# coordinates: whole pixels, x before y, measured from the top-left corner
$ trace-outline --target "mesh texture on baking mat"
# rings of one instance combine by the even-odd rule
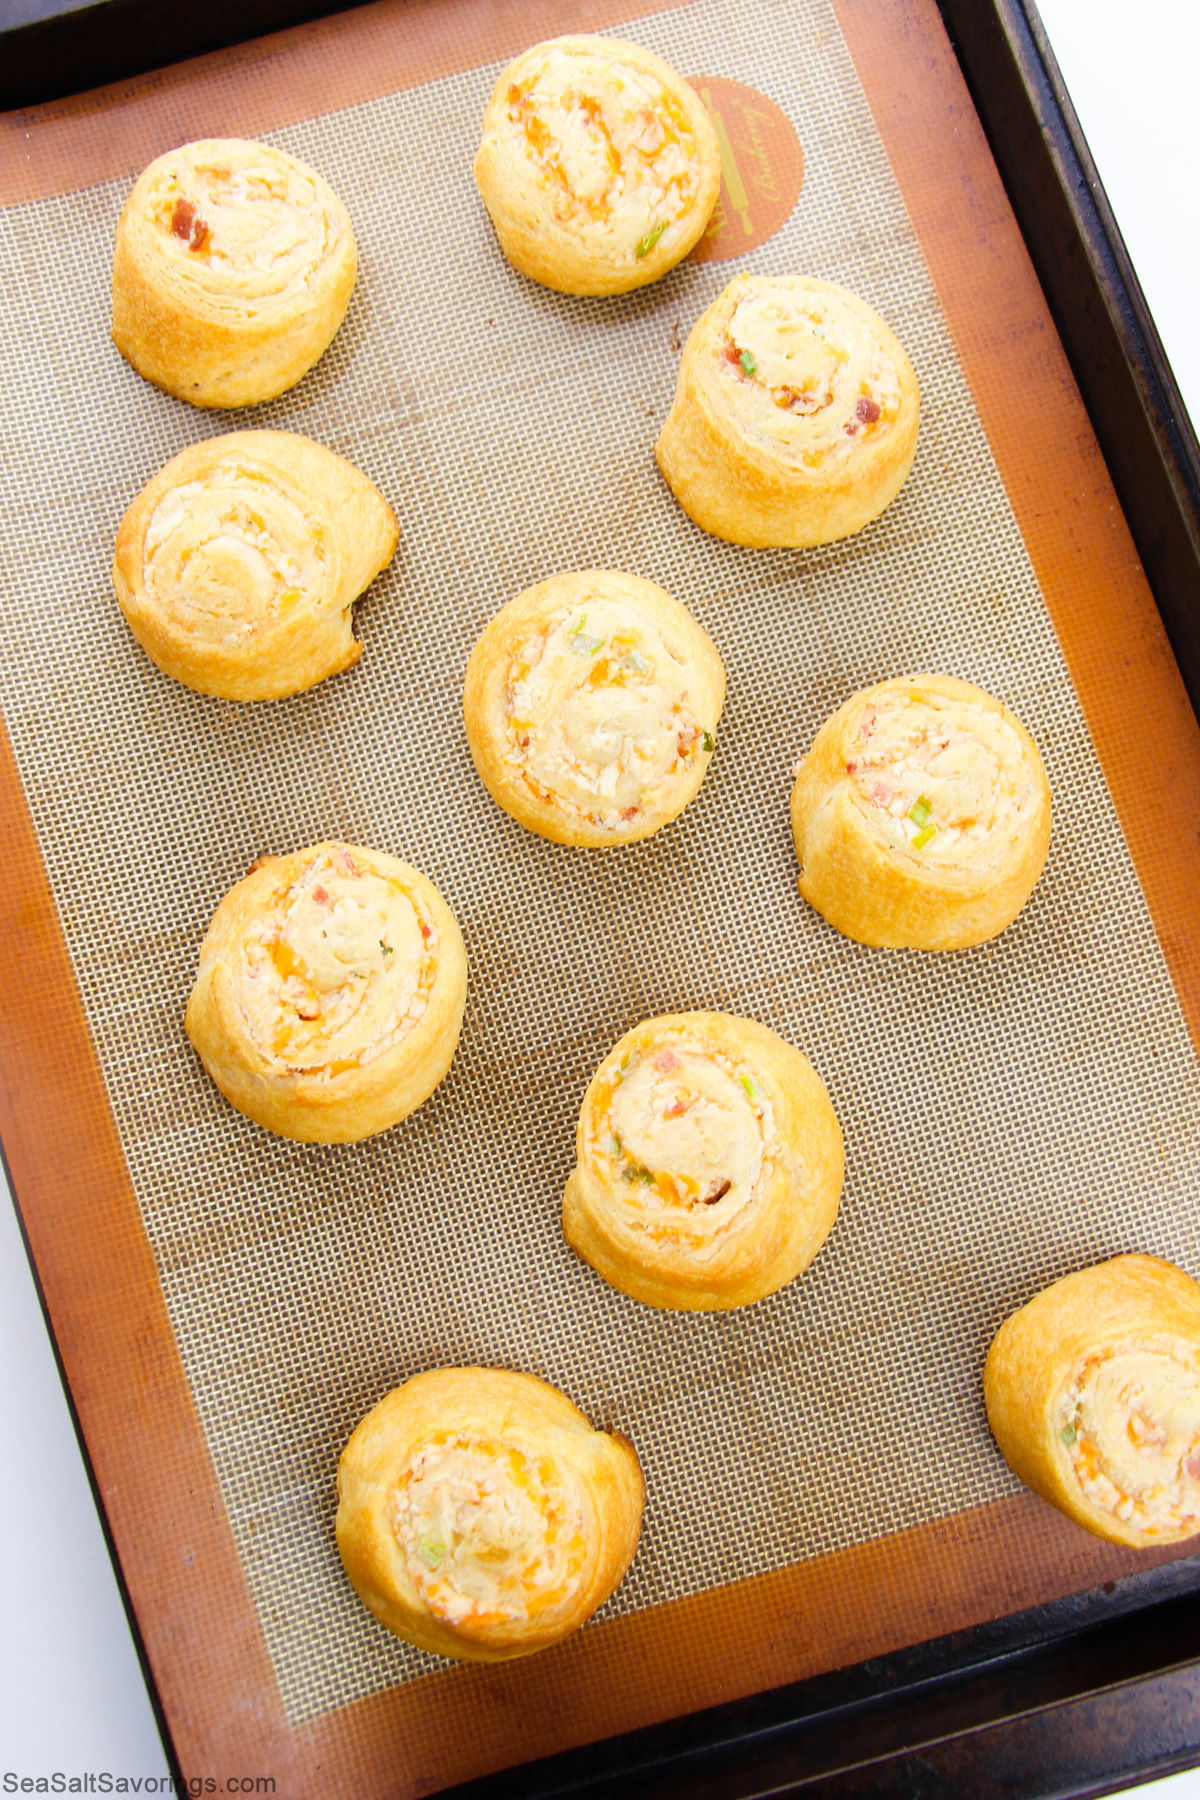
[[[789,223],[749,260],[756,271],[819,273],[864,295],[896,328],[922,380],[922,438],[912,478],[883,518],[847,544],[807,553],[738,551],[695,530],[662,486],[650,450],[673,393],[680,338],[743,263],[682,267],[652,288],[614,301],[566,300],[525,283],[501,259],[469,173],[492,67],[269,134],[323,172],[349,205],[361,246],[360,282],[340,337],[300,389],[250,416],[199,414],[144,385],[108,343],[109,257],[125,179],[0,214],[5,300],[0,324],[8,451],[0,464],[5,566],[0,693],[172,1318],[289,1715],[299,1720],[434,1667],[374,1624],[344,1582],[332,1537],[336,1457],[358,1417],[397,1382],[428,1366],[476,1361],[536,1371],[636,1442],[650,1491],[643,1546],[609,1613],[644,1607],[947,1514],[1016,1490],[987,1433],[978,1387],[983,1350],[1000,1319],[1050,1278],[1124,1248],[1161,1252],[1200,1274],[1197,1065],[1091,743],[919,250],[831,9],[821,1],[703,3],[621,28],[680,67],[757,86],[794,121],[806,156],[806,183]],[[696,1006],[753,1015],[803,1047],[827,1082],[847,1138],[847,1177],[840,1222],[811,1271],[769,1301],[721,1318],[656,1313],[612,1291],[564,1246],[557,1219],[581,1093],[604,1050],[639,1017]],[[190,1052],[181,1024],[201,937],[216,903],[256,856],[334,835],[401,855],[433,877],[461,920],[472,966],[466,1024],[451,1074],[407,1123],[357,1148],[304,1147],[270,1137],[227,1107]],[[251,708],[198,697],[158,674],[132,642],[110,592],[111,543],[130,497],[185,444],[248,422],[302,430],[349,457],[379,484],[401,521],[401,550],[362,610],[360,667],[293,700]],[[1006,698],[1042,747],[1055,800],[1055,833],[1046,875],[1020,920],[991,946],[943,958],[865,950],[837,936],[798,898],[787,808],[792,766],[826,715],[859,685],[923,667],[957,673]],[[693,608],[725,655],[730,695],[710,776],[684,817],[649,842],[604,853],[566,850],[528,835],[495,808],[472,772],[459,714],[463,666],[497,606],[551,571],[599,564],[648,575]]]

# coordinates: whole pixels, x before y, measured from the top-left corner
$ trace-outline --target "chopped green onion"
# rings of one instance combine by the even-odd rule
[[[647,658],[635,649],[630,649],[623,657],[624,666],[640,674],[650,673],[651,665]]]
[[[753,1099],[763,1099],[763,1091],[756,1082],[750,1076],[741,1076],[740,1081],[748,1096]]]
[[[756,371],[757,365],[756,359],[750,350],[746,349],[740,353],[739,361],[746,375],[753,376]]]
[[[1060,1434],[1062,1441],[1068,1446],[1073,1445],[1076,1439],[1077,1433],[1076,1425],[1073,1422],[1064,1427]]]
[[[925,797],[921,795],[906,815],[919,829],[925,825],[932,812],[932,803]]]
[[[715,739],[711,733],[705,730],[702,734],[702,750],[707,753],[712,753],[715,748]]]
[[[636,247],[636,257],[640,260],[649,254],[666,228],[667,220],[661,220],[654,224],[639,241]]]
[[[620,1140],[617,1136],[611,1135],[609,1142],[609,1153],[614,1159],[619,1158],[622,1154],[622,1146]]]
[[[931,822],[924,827],[911,841],[913,849],[921,849],[937,835],[938,826]]]
[[[432,1570],[436,1569],[446,1557],[447,1552],[445,1544],[438,1538],[427,1538],[420,1541],[416,1547],[416,1553],[418,1557],[426,1566]]]
[[[625,1180],[643,1185],[651,1185],[654,1180],[653,1174],[648,1170],[642,1167],[627,1166],[624,1172]]]
[[[381,949],[385,956],[393,953],[393,947],[384,940],[379,940]]]
[[[593,637],[582,634],[587,617],[584,612],[567,631],[571,650],[577,654],[591,656],[606,642],[605,636]]]

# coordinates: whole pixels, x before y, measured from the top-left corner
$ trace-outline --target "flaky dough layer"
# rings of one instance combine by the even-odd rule
[[[480,777],[500,806],[525,827],[556,842],[595,847],[632,842],[651,835],[679,814],[699,790],[712,755],[725,694],[725,670],[715,646],[687,609],[651,581],[609,570],[583,570],[553,576],[508,603],[485,629],[469,660],[464,689],[464,716],[471,752]]]
[[[394,554],[399,531],[393,513],[371,482],[344,459],[306,438],[283,431],[236,432],[192,446],[173,459],[137,496],[122,521],[115,547],[113,582],[119,605],[140,645],[162,671],[194,690],[238,701],[274,699],[301,691],[357,662],[362,649],[352,629],[353,603]]]
[[[894,333],[861,298],[830,283],[807,277],[743,275],[734,280],[694,326],[684,347],[673,405],[654,449],[661,471],[683,508],[702,529],[728,542],[752,547],[815,546],[846,538],[880,514],[900,490],[916,454],[920,395],[913,367]]]
[[[716,1012],[665,1015],[639,1024],[613,1047],[587,1088],[577,1131],[577,1162],[565,1188],[562,1218],[566,1241],[612,1285],[648,1305],[683,1310],[725,1310],[759,1300],[789,1282],[813,1260],[835,1223],[843,1177],[843,1138],[824,1084],[804,1055],[760,1023]]]
[[[419,1374],[383,1399],[361,1422],[343,1452],[338,1473],[337,1543],[347,1575],[363,1602],[388,1630],[423,1649],[458,1659],[499,1662],[557,1644],[583,1624],[620,1584],[637,1548],[646,1489],[634,1447],[618,1431],[598,1431],[561,1392],[532,1376],[494,1369],[461,1367]]]
[[[606,37],[575,35],[540,43],[521,55],[500,76],[484,116],[482,140],[474,164],[475,178],[506,258],[522,273],[553,290],[575,295],[615,295],[655,281],[678,263],[701,237],[720,191],[720,152],[715,132],[699,97],[661,58],[637,45]]]
[[[412,867],[382,853],[328,841],[279,857],[265,857],[221,900],[201,948],[199,972],[186,1012],[186,1030],[208,1073],[234,1107],[272,1132],[304,1141],[353,1142],[385,1130],[422,1105],[448,1070],[458,1043],[466,994],[467,966],[463,941],[453,914],[431,882]]]
[[[268,145],[235,138],[191,142],[156,159],[139,177],[121,213],[114,246],[112,339],[119,351],[146,380],[197,407],[232,408],[269,400],[295,385],[323,354],[343,320],[355,281],[358,253],[346,208],[321,177],[295,158]]]
[[[853,696],[827,721],[798,767],[791,800],[791,821],[803,895],[837,930],[864,944],[948,951],[981,943],[1003,931],[1025,905],[1045,864],[1050,836],[1050,794],[1040,755],[1025,729],[1004,704],[973,685],[949,676],[922,674],[883,682]]]
[[[1200,1285],[1169,1262],[1147,1255],[1126,1255],[1068,1276],[1042,1292],[1001,1326],[988,1353],[984,1373],[984,1395],[990,1426],[1003,1456],[1020,1479],[1087,1530],[1118,1543],[1140,1547],[1183,1541],[1200,1532]]]

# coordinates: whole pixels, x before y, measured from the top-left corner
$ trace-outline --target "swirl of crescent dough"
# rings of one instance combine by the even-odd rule
[[[944,675],[924,674],[882,682],[851,697],[822,727],[808,753],[797,766],[790,813],[803,895],[837,930],[863,944],[948,951],[981,943],[1001,932],[1024,907],[1045,865],[1050,835],[1050,795],[1040,755],[1025,729],[1002,703],[973,685]]]
[[[802,277],[743,277],[735,279],[695,325],[684,348],[673,405],[654,450],[662,473],[688,515],[705,530],[729,542],[755,547],[820,545],[850,536],[880,514],[900,490],[916,454],[920,392],[910,361],[894,333],[862,299],[828,282]]]
[[[340,457],[305,438],[284,432],[237,432],[193,446],[172,460],[131,504],[117,536],[113,577],[118,602],[139,643],[161,670],[191,688],[237,701],[272,699],[301,691],[357,662],[362,649],[352,630],[352,604],[393,555],[399,532],[393,514],[371,482]]]
[[[368,1608],[391,1632],[424,1649],[459,1659],[494,1661],[529,1654],[559,1641],[583,1624],[620,1584],[637,1548],[645,1486],[634,1447],[618,1431],[596,1431],[566,1396],[532,1376],[485,1368],[458,1368],[420,1374],[384,1398],[360,1423],[342,1454],[338,1476],[337,1542],[348,1578]]]
[[[279,1135],[308,1141],[351,1142],[381,1132],[416,1110],[449,1069],[461,1028],[467,973],[464,945],[454,917],[433,885],[412,867],[381,853],[329,841],[280,857],[264,857],[221,901],[201,948],[199,972],[186,1012],[187,1033],[217,1087],[238,1110]]]
[[[164,390],[199,407],[230,408],[268,400],[294,386],[322,355],[343,320],[355,281],[358,253],[346,208],[320,176],[290,155],[263,144],[230,138],[192,142],[157,159],[139,177],[120,216],[114,252],[112,340],[139,374]]]
[[[698,791],[711,758],[726,687],[720,654],[688,610],[653,583],[614,571],[586,570],[553,576],[508,603],[486,628],[469,660],[464,689],[464,717],[475,766],[493,798],[522,825],[557,842],[598,847],[646,838],[678,815]]]
[[[475,178],[506,258],[522,273],[556,291],[578,295],[613,295],[653,282],[677,264],[699,240],[719,195],[720,153],[715,132],[699,97],[662,59],[639,46],[606,37],[568,36],[534,46],[509,66],[499,78],[484,117],[482,141],[474,163]]]
[[[989,1351],[984,1372],[984,1392],[990,1426],[1006,1461],[1024,1482],[1087,1529],[1113,1541],[1139,1547],[1181,1541],[1200,1533],[1200,1285],[1170,1263],[1145,1255],[1126,1255],[1066,1277],[1042,1292],[1001,1326]]]
[[[615,1287],[649,1305],[684,1310],[724,1310],[759,1300],[789,1282],[813,1260],[837,1218],[843,1174],[842,1134],[824,1085],[804,1055],[759,1023],[716,1013],[686,1013],[647,1020],[623,1037],[601,1064],[585,1095],[577,1131],[577,1160],[563,1198],[563,1231],[570,1245]]]

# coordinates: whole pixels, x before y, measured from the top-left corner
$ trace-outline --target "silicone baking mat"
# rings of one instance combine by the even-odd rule
[[[108,276],[115,223],[132,175],[0,213],[6,306],[0,328],[8,453],[0,467],[6,598],[0,622],[0,698],[178,1344],[288,1718],[300,1722],[435,1668],[372,1622],[344,1583],[331,1536],[335,1461],[357,1418],[417,1369],[469,1360],[534,1370],[635,1440],[650,1489],[643,1545],[608,1615],[643,1610],[951,1515],[1018,1491],[985,1430],[978,1375],[989,1336],[1013,1306],[1066,1270],[1128,1248],[1156,1251],[1200,1274],[1200,1097],[1196,1061],[1109,793],[930,277],[833,11],[821,0],[731,6],[701,0],[621,27],[689,74],[742,83],[786,114],[803,148],[804,184],[790,216],[749,258],[686,265],[642,293],[606,302],[567,300],[530,286],[501,259],[469,174],[493,64],[262,134],[316,166],[346,200],[360,240],[361,276],[344,328],[316,371],[289,396],[248,416],[199,415],[142,384],[108,345]],[[565,1248],[556,1221],[583,1087],[606,1048],[637,1018],[679,1007],[715,1007],[760,1018],[807,1051],[828,1085],[847,1138],[842,1216],[813,1269],[772,1300],[721,1318],[654,1313],[611,1291]],[[274,1140],[232,1112],[208,1082],[182,1035],[182,1014],[207,918],[255,857],[335,834],[403,856],[435,879],[463,924],[472,971],[463,1040],[448,1078],[417,1116],[367,1145],[326,1150]],[[786,812],[792,766],[825,716],[859,685],[921,667],[955,672],[1006,698],[1042,747],[1056,806],[1050,864],[1026,912],[995,944],[945,958],[866,950],[841,939],[799,901]],[[308,432],[374,478],[401,520],[400,552],[361,610],[359,668],[288,702],[245,708],[187,693],[148,665],[119,618],[108,577],[115,528],[132,495],[185,444],[249,422]],[[562,850],[525,834],[493,806],[473,775],[459,716],[463,666],[482,625],[506,599],[553,570],[598,564],[646,574],[695,610],[726,658],[730,693],[709,778],[684,817],[648,843],[603,853]],[[922,439],[911,479],[883,518],[849,543],[807,553],[738,551],[692,528],[661,483],[650,450],[672,396],[680,344],[697,315],[742,268],[815,272],[859,292],[888,317],[922,382]]]

